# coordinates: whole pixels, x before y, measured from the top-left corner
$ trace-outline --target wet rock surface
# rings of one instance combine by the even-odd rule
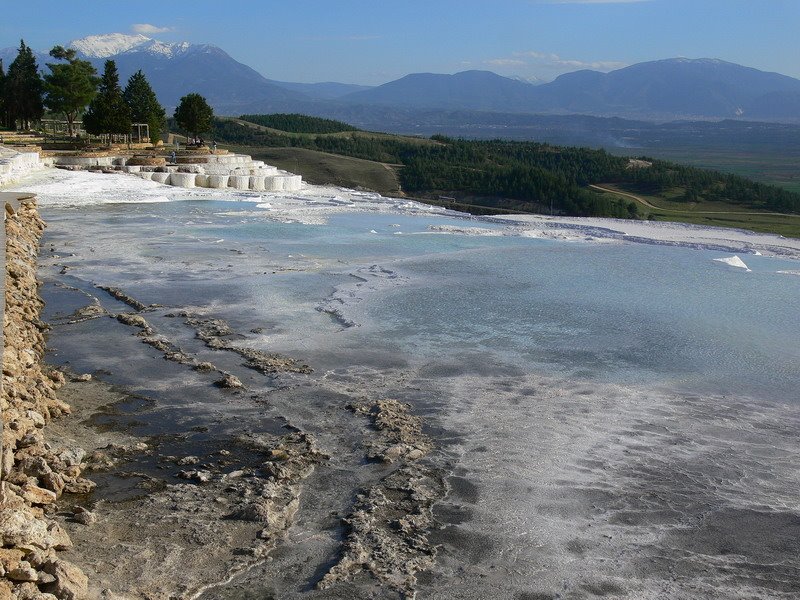
[[[274,353],[270,353],[260,350],[229,343],[233,339],[241,339],[245,337],[235,333],[225,321],[221,319],[209,318],[181,311],[180,316],[184,317],[186,324],[195,329],[197,338],[203,341],[209,348],[234,352],[246,359],[245,366],[266,375],[274,374],[283,372],[307,374],[312,372],[311,367],[293,358]]]
[[[80,502],[59,517],[59,526],[68,531],[74,543],[74,560],[88,576],[87,593],[88,598],[191,598],[205,591],[213,597],[216,586],[266,559],[270,552],[279,544],[296,517],[304,482],[327,457],[311,435],[290,429],[279,435],[245,435],[229,442],[238,449],[234,453],[224,448],[181,457],[164,454],[158,439],[147,444],[114,429],[99,434],[88,415],[109,410],[111,405],[128,401],[126,396],[99,381],[69,382],[62,392],[69,398],[81,397],[84,401],[76,413],[77,420],[54,429],[54,438],[76,437],[90,448],[83,463],[105,489],[113,481],[130,481],[129,491],[115,499],[84,495],[69,497]],[[159,472],[168,463],[177,467]],[[249,457],[246,463],[239,462],[244,455]],[[93,439],[99,447],[91,449]]]
[[[117,288],[109,286],[97,285],[98,289],[105,291],[115,299],[121,301],[137,311],[142,311],[151,307],[130,296],[123,291]]]
[[[368,458],[381,460],[387,463],[400,463],[399,467],[376,484],[358,495],[353,511],[344,521],[347,532],[339,560],[321,580],[317,587],[325,589],[364,573],[368,573],[404,597],[416,597],[417,572],[431,569],[435,565],[436,550],[428,537],[435,524],[431,511],[433,504],[444,496],[445,488],[440,471],[416,462],[433,449],[430,439],[422,433],[422,421],[410,413],[410,405],[393,400],[378,400],[374,402],[357,402],[347,406],[353,411],[370,417],[380,439],[367,442]]]
[[[422,420],[410,413],[411,407],[408,403],[402,403],[396,400],[390,399],[371,402],[354,402],[347,407],[357,414],[362,414],[369,417],[378,433],[377,439],[368,441],[368,458],[380,460],[386,463],[392,463],[402,460],[412,461],[423,457],[431,450],[432,446],[430,438],[422,433]]]

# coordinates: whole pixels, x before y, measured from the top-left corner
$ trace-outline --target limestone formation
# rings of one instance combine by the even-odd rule
[[[171,173],[169,183],[174,186],[187,188],[191,188],[195,187],[196,174],[192,173]]]
[[[223,378],[215,382],[215,386],[216,385],[221,388],[233,389],[242,388],[244,387],[241,381],[236,376],[229,373],[226,373]]]
[[[70,170],[89,170],[105,173],[119,172],[130,174],[166,185],[187,188],[199,187],[218,189],[231,188],[237,190],[259,192],[294,191],[302,189],[302,178],[298,175],[291,174],[246,155],[230,154],[225,151],[214,154],[206,154],[203,149],[193,149],[189,151],[180,151],[174,160],[154,153],[146,155],[115,155],[109,152],[58,153],[45,159],[40,159],[38,153],[21,153],[0,146],[0,185],[7,182],[10,173],[23,173],[35,168],[50,166]]]
[[[228,178],[228,186],[235,189],[242,190],[249,190],[249,185],[250,179],[248,176],[240,175],[233,175]]]
[[[0,145],[0,186],[11,184],[32,171],[43,167],[43,162],[37,152],[19,152],[11,148]]]
[[[154,172],[151,179],[159,183],[167,184],[170,179],[171,175],[168,173]]]
[[[249,188],[254,191],[265,191],[265,181],[266,177],[254,175],[255,176],[250,176],[249,181]]]
[[[228,175],[223,175],[214,174],[208,176],[208,188],[224,188],[228,187]]]
[[[126,294],[117,288],[106,286],[97,286],[98,288],[107,292],[117,300],[126,304],[138,311],[146,310],[148,306]]]
[[[46,516],[44,509],[56,503],[63,492],[84,492],[95,484],[80,477],[84,453],[79,449],[56,449],[46,442],[42,430],[49,420],[70,412],[69,406],[57,399],[56,390],[66,382],[63,373],[48,370],[43,363],[45,345],[40,314],[43,304],[39,297],[36,276],[38,245],[44,226],[36,211],[35,203],[29,199],[16,212],[6,213],[6,263],[3,365],[2,408],[3,430],[0,491],[0,598],[77,599],[84,598],[87,590],[86,578],[80,569],[58,557],[55,551],[70,548],[72,544],[64,529]]]
[[[326,589],[341,581],[352,579],[360,573],[368,573],[404,597],[413,598],[416,594],[416,573],[433,567],[437,549],[428,541],[428,535],[434,524],[431,510],[434,503],[445,495],[445,487],[440,475],[435,469],[417,462],[432,450],[431,440],[422,433],[422,421],[410,413],[410,405],[393,400],[379,400],[374,402],[355,402],[348,406],[353,412],[370,416],[378,437],[367,443],[367,456],[389,463],[398,462],[400,466],[376,484],[358,495],[353,511],[344,521],[348,531],[339,560],[321,580],[318,587]]]
[[[245,338],[243,336],[234,332],[225,321],[221,319],[205,318],[199,315],[185,312],[179,314],[186,319],[186,324],[195,329],[197,338],[202,340],[208,347],[217,350],[224,350],[236,353],[246,359],[245,366],[266,375],[270,375],[285,372],[308,374],[312,372],[311,367],[293,358],[276,353],[271,353],[249,347],[232,344],[231,340]]]
[[[410,413],[410,405],[389,399],[368,403],[360,402],[352,403],[347,407],[357,413],[370,416],[376,429],[379,433],[378,439],[370,442],[367,454],[368,458],[380,460],[387,463],[394,463],[401,459],[416,460],[428,453],[432,447],[430,439],[422,433],[422,420]]]

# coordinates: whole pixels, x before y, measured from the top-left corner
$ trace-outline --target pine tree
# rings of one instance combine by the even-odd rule
[[[165,128],[166,118],[165,110],[160,104],[153,90],[142,71],[140,69],[130,77],[122,96],[130,109],[132,123],[147,123],[149,127],[150,139],[153,144],[157,143],[162,130]]]
[[[119,77],[116,65],[113,60],[106,60],[102,77],[97,95],[93,98],[84,117],[84,126],[87,132],[94,135],[105,134],[129,134],[131,129],[131,111],[124,99],[119,83]]]
[[[186,132],[192,134],[195,138],[199,133],[211,131],[212,126],[213,114],[213,110],[207,103],[204,97],[196,93],[191,93],[181,98],[179,105],[175,111],[174,116],[179,126]]]
[[[64,114],[68,122],[68,133],[71,137],[74,132],[74,122],[87,105],[95,97],[99,80],[96,75],[96,69],[87,61],[77,59],[75,50],[56,46],[48,53],[54,58],[67,61],[60,63],[47,63],[51,73],[45,76],[46,98],[46,104],[51,111]]]
[[[0,60],[0,127],[5,127],[7,124],[7,117],[5,107],[5,80],[6,78],[3,66],[2,60]]]
[[[40,120],[44,113],[43,100],[43,84],[34,55],[30,48],[21,40],[17,57],[11,64],[4,80],[4,103],[8,127],[15,127],[18,121],[24,129],[29,129],[32,122]]]

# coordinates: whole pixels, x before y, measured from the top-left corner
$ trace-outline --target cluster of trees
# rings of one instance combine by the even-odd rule
[[[359,130],[345,122],[293,113],[289,114],[282,113],[265,115],[242,115],[240,119],[263,126],[286,132],[298,133],[321,134],[336,133]]]
[[[682,199],[688,201],[714,200],[777,212],[800,213],[800,195],[777,187],[757,183],[739,176],[648,159],[649,167],[631,168],[629,158],[612,155],[602,150],[500,140],[477,141],[434,136],[428,141],[393,136],[356,134],[348,135],[282,135],[278,132],[261,132],[232,122],[217,120],[214,125],[217,138],[240,144],[280,147],[300,147],[381,162],[390,162],[404,165],[400,172],[401,184],[406,191],[423,195],[459,193],[483,197],[480,201],[490,205],[523,210],[556,210],[568,214],[592,216],[634,217],[637,213],[637,205],[592,192],[587,186],[594,183],[614,183],[655,195],[663,194],[676,188],[685,190]],[[266,119],[245,115],[242,120],[264,123]]]
[[[92,134],[130,134],[132,123],[148,123],[152,142],[157,141],[166,122],[165,113],[143,73],[139,71],[130,77],[124,90],[120,88],[118,72],[114,61],[106,60],[102,77],[98,77],[96,70],[90,62],[79,59],[74,49],[56,46],[48,54],[59,62],[46,63],[51,72],[41,75],[32,50],[21,41],[18,54],[5,73],[0,63],[0,124],[6,127],[28,129],[43,117],[45,109],[64,116],[68,124],[68,135],[73,136],[75,122],[83,113],[85,130]]]

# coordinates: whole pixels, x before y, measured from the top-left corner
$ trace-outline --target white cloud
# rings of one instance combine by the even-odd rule
[[[513,66],[524,65],[527,63],[524,61],[519,59],[507,58],[499,58],[497,59],[492,59],[483,61],[484,64],[494,66]]]
[[[532,51],[514,53],[514,57],[523,57],[529,60],[525,64],[533,64],[551,69],[559,70],[568,69],[589,69],[603,71],[609,71],[621,68],[627,66],[626,62],[605,60],[587,61],[572,59],[565,59],[554,53],[545,53]]]
[[[559,54],[535,51],[522,51],[513,53],[509,56],[482,60],[478,63],[507,76],[522,77],[528,79],[532,78],[539,81],[549,80],[562,74],[585,69],[603,72],[613,71],[628,66],[626,62],[611,60],[583,60],[561,57]],[[471,63],[462,62],[462,66],[466,66]]]
[[[135,33],[141,34],[148,35],[171,32],[175,29],[172,27],[160,27],[150,24],[133,24],[130,29]]]

